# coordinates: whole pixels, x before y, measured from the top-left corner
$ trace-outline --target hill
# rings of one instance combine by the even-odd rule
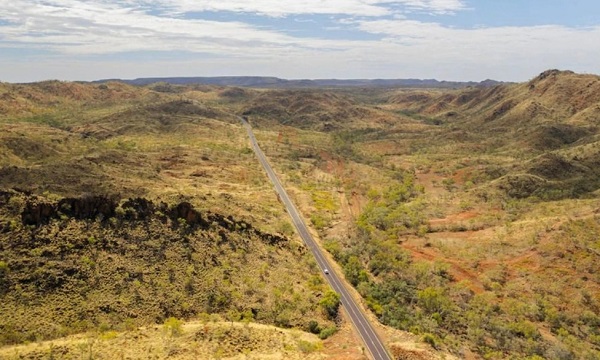
[[[446,93],[426,92],[413,93],[403,92],[391,94],[389,102],[402,109],[404,113],[418,115],[428,119],[428,123],[434,123],[453,130],[444,132],[438,136],[446,139],[450,136],[466,144],[475,144],[489,151],[498,151],[527,153],[525,162],[516,166],[512,172],[521,174],[528,173],[529,177],[513,177],[502,181],[501,187],[518,197],[534,195],[543,197],[579,195],[595,191],[599,187],[597,166],[600,156],[594,145],[599,134],[597,120],[600,116],[600,76],[582,75],[568,71],[548,70],[527,83],[510,85],[502,85],[487,89],[469,89]]]
[[[103,104],[136,100],[142,100],[151,101],[157,98],[155,93],[130,86],[123,83],[109,83],[92,86],[72,82],[50,81],[28,84],[14,84],[0,83],[0,116],[7,116],[28,114],[35,115],[52,109],[63,111],[78,105]]]
[[[472,86],[481,86],[486,87],[500,84],[500,82],[489,79],[481,82],[465,82],[443,81],[432,79],[344,79],[311,79],[290,80],[273,77],[247,76],[224,76],[220,77],[171,77],[149,78],[139,78],[131,80],[115,79],[98,80],[96,83],[101,83],[113,81],[117,81],[133,85],[147,85],[160,82],[170,84],[184,85],[199,84],[225,86],[233,86],[263,88],[318,88],[359,87],[382,87],[391,88],[396,87],[419,88],[462,88]]]
[[[2,346],[56,338],[89,331],[129,331],[139,327],[160,324],[171,317],[184,321],[212,315],[225,319],[250,321],[315,332],[335,333],[336,323],[326,315],[318,302],[327,289],[299,240],[295,238],[282,208],[255,160],[244,133],[218,103],[219,91],[186,89],[185,100],[179,94],[117,83],[89,84],[46,82],[26,85],[1,84],[0,97],[0,263],[0,342]],[[295,346],[290,352],[302,352]],[[260,203],[249,200],[260,197]]]
[[[522,139],[531,138],[526,144],[544,151],[577,141],[581,137],[589,134],[589,128],[595,125],[595,120],[599,114],[600,90],[600,77],[593,75],[580,75],[569,71],[549,70],[526,83],[464,90],[440,94],[433,92],[402,92],[390,95],[389,102],[395,104],[407,104],[403,108],[444,122],[448,121],[489,133],[496,131],[509,131]]]
[[[217,338],[234,350],[239,343],[260,345],[261,331],[230,331],[228,339],[216,336],[226,331],[216,318],[261,322],[265,325],[294,326],[324,335],[344,327],[324,314],[319,303],[326,290],[248,146],[247,138],[232,114],[245,114],[253,125],[259,143],[320,242],[366,307],[397,359],[454,356],[467,359],[595,359],[599,357],[600,270],[597,259],[600,252],[599,195],[598,76],[550,70],[523,84],[504,84],[487,88],[435,89],[346,88],[308,89],[255,89],[237,86],[153,84],[139,87],[120,83],[92,84],[55,83],[45,92],[36,85],[1,84],[8,111],[0,117],[0,240],[0,272],[4,291],[0,310],[7,315],[2,334],[12,334],[6,343],[22,341],[21,335],[48,337],[87,329],[103,334],[117,331],[116,343],[137,335],[140,346],[164,329],[170,315],[202,323],[213,317],[210,340],[194,329],[184,333],[185,342],[193,336],[199,346],[213,346]],[[337,348],[339,358],[361,358],[359,347],[336,339],[344,330],[322,342],[324,349],[306,355],[320,357]],[[118,90],[132,95],[122,99],[68,94]],[[182,358],[193,357],[193,349],[175,339]],[[295,344],[282,338],[272,348],[291,352]],[[155,330],[128,329],[130,322]],[[46,322],[29,319],[30,308]],[[297,342],[296,352],[289,357],[305,355]]]
[[[338,116],[335,129],[316,133],[302,123],[288,122],[303,131],[282,127],[269,118],[271,108],[277,108],[282,117],[295,101],[294,92],[285,97],[274,91],[271,96],[277,100],[261,111],[248,114],[250,121],[276,133],[260,139],[288,187],[293,190],[305,216],[319,232],[324,245],[377,318],[384,324],[416,334],[435,347],[447,349],[458,357],[471,359],[542,358],[555,359],[597,357],[600,351],[595,326],[600,302],[596,260],[598,252],[598,219],[597,122],[593,112],[598,103],[597,76],[549,70],[527,83],[496,86],[488,89],[347,90],[334,92],[345,104],[339,106],[322,94],[333,90],[315,91],[305,97],[311,109],[349,109],[343,120]],[[351,112],[354,106],[369,110],[364,122]],[[530,113],[532,103],[545,105]],[[391,121],[378,121],[377,112]]]
[[[127,199],[119,204],[114,200],[98,196],[78,198],[62,198],[56,202],[12,192],[2,192],[2,203],[11,206],[11,213],[1,212],[4,223],[0,252],[5,260],[1,288],[3,318],[0,323],[2,344],[53,338],[96,328],[117,329],[162,322],[169,317],[185,319],[194,318],[203,313],[235,313],[236,320],[242,317],[286,327],[308,328],[309,318],[319,321],[318,292],[306,296],[310,291],[301,284],[295,288],[287,280],[301,277],[305,265],[291,260],[303,256],[304,251],[283,236],[264,233],[248,223],[221,214],[201,213],[185,202],[174,205],[158,204],[143,198]],[[290,294],[278,299],[270,299],[272,289],[289,287]],[[293,294],[299,291],[305,295],[300,299],[292,300]],[[295,312],[301,308],[303,315]]]
[[[328,132],[349,128],[357,128],[376,127],[395,122],[400,120],[386,112],[364,105],[347,94],[324,91],[296,90],[276,90],[274,91],[264,91],[241,103],[240,109],[244,115],[255,119],[255,123],[260,124],[266,122],[305,129]]]

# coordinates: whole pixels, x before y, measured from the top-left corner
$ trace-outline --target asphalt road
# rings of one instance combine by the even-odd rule
[[[280,199],[285,206],[299,234],[307,246],[312,252],[321,271],[327,269],[330,271],[325,276],[330,285],[340,296],[342,305],[345,309],[351,321],[355,327],[367,349],[375,360],[391,360],[389,354],[367,318],[359,309],[355,301],[351,296],[327,259],[323,254],[310,234],[304,222],[267,160],[264,154],[258,145],[257,141],[248,122],[242,118],[238,117],[246,129],[254,150],[260,162],[271,180]]]

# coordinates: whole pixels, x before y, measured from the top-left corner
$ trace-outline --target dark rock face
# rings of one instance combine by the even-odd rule
[[[65,215],[79,219],[93,219],[100,217],[104,219],[114,216],[117,203],[115,199],[110,199],[104,196],[89,196],[91,197],[73,198],[66,198],[59,201],[58,208]]]
[[[272,293],[267,289],[239,290],[257,268],[261,268],[261,281],[286,281],[274,275],[284,271],[291,279],[305,272],[298,260],[304,250],[299,246],[292,246],[287,238],[260,231],[248,223],[230,216],[196,209],[188,202],[168,204],[139,197],[119,200],[104,196],[94,196],[53,199],[11,190],[0,190],[0,259],[3,263],[0,271],[0,346],[43,338],[50,339],[64,335],[62,328],[69,333],[91,330],[104,323],[117,327],[134,322],[139,325],[160,322],[169,317],[196,318],[200,312],[221,313],[239,306],[232,295],[238,290],[248,298],[238,303],[253,306],[257,320],[268,322],[276,318],[278,310],[262,303]],[[298,327],[304,327],[305,316],[298,314]],[[317,297],[309,297],[317,310]],[[45,324],[58,324],[50,328]]]
[[[99,220],[103,222],[110,218],[117,218],[122,221],[139,222],[146,222],[156,218],[165,224],[169,222],[173,228],[184,227],[190,231],[198,229],[220,228],[228,231],[256,236],[268,245],[283,245],[289,240],[283,236],[262,232],[243,220],[237,220],[230,216],[209,212],[203,213],[197,210],[188,202],[184,202],[171,206],[163,202],[156,204],[150,200],[143,198],[130,198],[118,206],[118,199],[105,196],[88,196],[77,198],[65,198],[55,203],[47,202],[35,196],[28,196],[23,210],[21,214],[21,220],[24,225],[30,225],[41,226],[53,219],[60,219],[64,217],[73,218],[79,220]],[[11,197],[11,193],[2,193],[4,203]]]
[[[115,199],[110,199],[104,196],[88,196],[90,197],[72,198],[65,198],[56,203],[50,203],[42,201],[37,198],[29,198],[21,215],[22,222],[26,225],[39,225],[47,223],[50,219],[59,218],[61,214],[73,218],[81,220],[86,219],[106,219],[114,216],[117,203]]]
[[[187,224],[191,226],[195,226],[198,225],[202,228],[208,228],[209,224],[202,216],[197,210],[195,210],[191,204],[187,202],[183,202],[173,207],[169,212],[170,217],[174,220],[180,219],[184,219]]]
[[[21,216],[22,218],[22,222],[27,225],[37,225],[41,224],[46,223],[52,218],[56,218],[56,210],[53,204],[35,201],[28,201],[26,204]]]
[[[127,220],[142,220],[147,219],[154,215],[158,212],[164,213],[168,209],[168,205],[166,203],[162,202],[157,206],[151,201],[144,198],[138,198],[129,199],[122,204],[121,206],[125,213],[124,218]]]

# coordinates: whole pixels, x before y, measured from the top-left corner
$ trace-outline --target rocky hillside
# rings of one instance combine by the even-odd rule
[[[130,80],[115,79],[105,80],[98,80],[97,83],[102,83],[110,81],[117,81],[135,85],[147,85],[160,82],[170,84],[189,85],[198,84],[228,86],[235,86],[259,88],[329,88],[338,87],[342,88],[355,87],[405,87],[420,88],[424,87],[429,88],[460,88],[470,86],[492,86],[500,83],[490,79],[479,82],[464,82],[440,81],[433,79],[352,79],[345,80],[333,79],[310,79],[290,80],[273,77],[247,76],[224,76],[222,77],[181,77],[159,78],[141,78]]]
[[[326,324],[318,304],[321,289],[308,287],[306,269],[309,257],[304,257],[304,249],[282,236],[269,234],[256,229],[249,223],[219,214],[198,212],[187,202],[169,205],[138,198],[121,201],[100,196],[77,198],[63,198],[56,201],[12,191],[5,191],[0,194],[0,249],[2,270],[0,281],[1,308],[4,315],[0,321],[0,343],[7,344],[51,338],[102,327],[106,329],[123,329],[136,325],[162,323],[167,317],[194,318],[203,313],[229,314],[237,320],[243,317],[265,323],[286,327],[308,328],[309,320]]]
[[[243,106],[242,110],[245,115],[260,119],[260,121],[270,120],[271,122],[306,129],[328,132],[350,128],[380,127],[398,122],[400,119],[386,112],[361,104],[352,98],[341,93],[324,91],[292,90],[264,91]]]
[[[474,88],[450,92],[419,91],[415,92],[394,92],[387,101],[400,112],[438,126],[433,136],[439,142],[451,141],[475,149],[508,154],[523,159],[504,171],[506,177],[499,180],[497,185],[511,196],[518,197],[536,196],[546,198],[577,196],[594,191],[600,187],[598,168],[600,161],[600,149],[597,142],[600,131],[600,77],[595,75],[583,75],[568,71],[548,70],[525,84],[501,85],[491,88]]]
[[[159,97],[154,93],[146,89],[142,89],[121,83],[114,82],[97,85],[92,85],[70,82],[50,81],[28,84],[14,84],[0,83],[0,116],[17,115],[38,115],[49,108],[64,111],[76,105],[87,105],[116,102],[121,102],[129,100],[150,100]]]
[[[294,327],[317,332],[335,327],[319,306],[320,297],[326,289],[312,261],[296,238],[283,211],[248,145],[247,135],[219,104],[223,89],[193,88],[135,87],[119,83],[83,84],[51,81],[33,84],[0,84],[0,314],[0,345],[43,340],[86,331],[118,331],[162,323],[170,317],[185,320],[201,318],[209,313],[232,321],[244,320],[285,327]]]
[[[437,119],[441,123],[450,123],[478,130],[490,135],[495,133],[508,132],[515,135],[526,145],[539,150],[555,149],[565,145],[574,143],[580,139],[596,132],[600,115],[600,76],[576,74],[570,71],[548,70],[526,83],[511,85],[500,85],[490,88],[474,88],[447,93],[431,92],[403,92],[394,94],[389,98],[389,102],[402,105],[404,109]]]

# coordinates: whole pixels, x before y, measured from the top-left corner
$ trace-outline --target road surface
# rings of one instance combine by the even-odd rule
[[[367,318],[360,310],[355,301],[351,296],[327,259],[323,254],[310,234],[303,220],[292,202],[283,187],[259,146],[250,125],[245,119],[238,117],[247,131],[249,137],[254,151],[273,184],[280,199],[285,206],[289,214],[296,229],[308,248],[311,250],[321,271],[329,270],[325,277],[333,289],[340,295],[341,303],[360,336],[364,344],[372,356],[376,360],[391,360],[389,354]]]

